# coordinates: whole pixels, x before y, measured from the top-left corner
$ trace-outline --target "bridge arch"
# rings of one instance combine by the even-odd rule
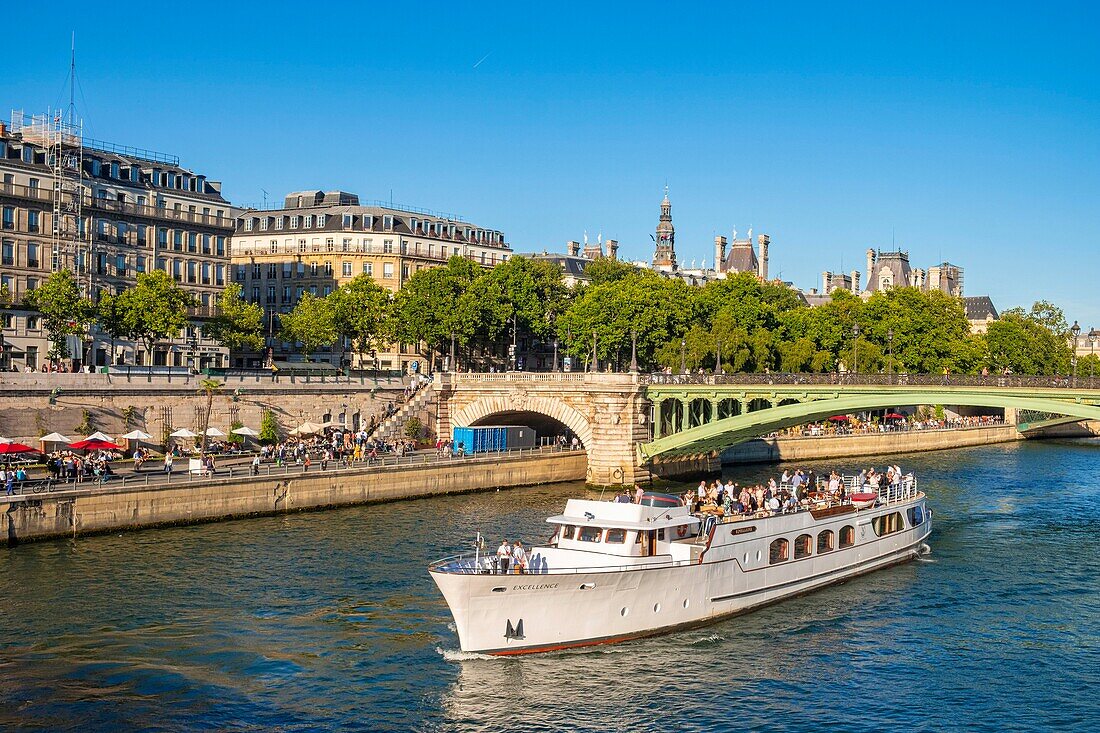
[[[526,424],[517,422],[507,422],[510,417],[518,418],[531,414],[543,416],[563,425],[578,437],[587,452],[591,451],[593,440],[592,426],[587,418],[579,411],[556,397],[544,397],[529,395],[519,400],[509,393],[482,397],[456,411],[451,417],[452,427],[492,424],[490,420],[501,419],[500,424]],[[532,425],[536,429],[538,433],[538,425]]]
[[[1026,392],[1019,390],[936,388],[925,387],[917,389],[884,389],[816,396],[815,400],[804,394],[801,401],[749,412],[721,419],[656,439],[639,447],[642,459],[665,455],[687,455],[719,450],[774,431],[838,414],[916,404],[944,404],[979,407],[1024,409],[1063,415],[1083,419],[1100,420],[1100,406],[1095,405],[1095,394],[1086,401],[1079,395]]]

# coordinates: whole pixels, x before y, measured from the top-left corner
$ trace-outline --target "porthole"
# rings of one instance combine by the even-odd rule
[[[690,604],[688,599],[684,599],[682,604],[684,609],[688,608]]]
[[[492,592],[497,593],[501,593],[506,591],[506,587],[500,586],[492,588]]]
[[[627,616],[629,611],[627,607],[623,607],[620,611],[620,615],[623,617]]]
[[[743,557],[743,563],[744,565],[748,565],[749,561],[749,554],[746,552]]]
[[[596,586],[595,585],[594,583],[584,583],[579,586],[580,591],[581,590],[585,590],[592,589]]]
[[[654,613],[659,613],[661,608],[661,607],[660,603],[656,603],[655,605],[654,603],[653,609]]]
[[[761,551],[757,550],[755,558],[758,563],[761,559]]]

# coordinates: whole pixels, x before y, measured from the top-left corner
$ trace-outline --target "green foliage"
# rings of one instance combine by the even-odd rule
[[[590,285],[599,285],[622,280],[639,272],[638,268],[628,262],[606,257],[599,257],[585,266],[584,274],[590,281]]]
[[[269,410],[264,410],[261,418],[259,430],[259,439],[262,444],[269,445],[278,443],[280,439],[280,430],[278,421],[273,411]]]
[[[394,298],[387,327],[390,337],[402,343],[413,344],[425,343],[429,350],[441,352],[453,333],[460,344],[470,343],[477,334],[481,319],[487,309],[493,307],[493,303],[485,301],[484,296],[472,292],[472,287],[481,274],[477,266],[467,258],[456,255],[450,258],[446,266],[421,270],[413,274]]]
[[[188,324],[187,308],[197,307],[197,300],[160,269],[137,275],[136,284],[115,296],[103,296],[97,308],[97,318],[105,330],[113,336],[130,338],[142,342],[151,358],[155,341],[178,335]]]
[[[671,339],[686,332],[692,320],[693,289],[681,280],[664,278],[650,271],[638,271],[620,280],[587,287],[580,293],[558,321],[558,336],[564,339],[565,349],[583,364],[590,362],[594,337],[601,366],[611,363],[621,370],[629,364],[632,333],[636,333],[638,358],[640,365],[654,364],[657,351]]]
[[[134,427],[135,420],[138,412],[136,407],[132,405],[127,405],[122,411],[122,417],[126,428]]]
[[[420,419],[414,416],[407,419],[404,426],[404,430],[405,436],[411,440],[418,440],[423,436],[424,427]]]
[[[492,341],[511,328],[514,315],[517,327],[542,339],[552,335],[554,318],[565,310],[567,290],[562,281],[563,274],[560,266],[549,262],[515,256],[491,270],[473,283],[470,289],[471,296],[481,307],[481,331]]]
[[[1072,352],[1064,337],[1057,335],[1046,326],[1043,318],[1037,319],[1019,309],[1012,309],[1001,314],[1001,319],[990,324],[983,338],[984,360],[993,372],[1000,373],[1007,369],[1015,373],[1048,375],[1069,372]]]
[[[1070,338],[1069,325],[1062,309],[1049,301],[1040,300],[1033,303],[1030,310],[1026,311],[1022,308],[1018,307],[1005,311],[1002,316],[1011,314],[1025,318],[1043,327],[1057,337]]]
[[[264,344],[263,330],[264,322],[264,312],[259,304],[251,303],[243,298],[241,285],[231,282],[218,298],[218,314],[204,325],[204,333],[229,349],[247,348],[256,351],[262,349]]]
[[[332,346],[338,339],[335,314],[332,302],[325,298],[315,296],[309,293],[304,293],[292,312],[282,316],[282,336],[285,340],[300,344],[307,358],[323,346]]]
[[[234,420],[231,422],[229,434],[226,439],[228,443],[243,444],[245,436],[234,433],[233,431],[245,426],[240,420]]]
[[[334,327],[338,340],[349,338],[360,355],[367,353],[376,345],[384,331],[391,297],[389,291],[376,283],[370,275],[362,274],[343,285],[328,296],[333,314]]]
[[[80,424],[76,428],[77,433],[82,436],[86,436],[97,431],[92,421],[92,417],[91,412],[87,409],[82,409],[82,419]]]
[[[82,297],[74,275],[69,270],[61,270],[53,273],[41,283],[39,287],[26,293],[24,297],[24,304],[39,311],[42,318],[42,324],[51,343],[50,359],[60,359],[70,356],[66,343],[66,336],[83,334],[93,317],[93,309],[90,301]]]

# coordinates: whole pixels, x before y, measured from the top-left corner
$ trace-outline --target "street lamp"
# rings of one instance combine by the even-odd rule
[[[631,373],[638,373],[637,350],[637,335],[636,330],[632,330],[631,334],[632,340],[632,352],[630,369]]]
[[[888,329],[887,333],[888,349],[888,384],[892,384],[892,371],[893,355],[892,344],[894,336],[892,329]]]
[[[852,328],[853,342],[853,356],[852,375],[858,373],[858,338],[860,331],[858,324],[854,324]]]
[[[686,374],[686,339],[681,339],[681,365],[680,374]]]
[[[513,317],[513,337],[510,352],[510,370],[515,372],[517,364],[517,357],[516,353],[517,347],[517,335],[518,327],[516,314],[514,312]]]
[[[1093,383],[1096,359],[1095,352],[1095,347],[1097,340],[1095,329],[1091,328],[1088,335],[1088,340],[1090,344],[1090,375],[1089,388],[1093,390]]]
[[[722,344],[721,340],[717,340],[716,357],[716,367],[714,373],[717,377],[725,374],[723,369],[721,352]]]
[[[596,330],[594,328],[593,333],[593,341],[592,364],[592,372],[597,374],[599,370],[598,365],[597,336]]]
[[[559,371],[558,366],[558,349],[559,343],[557,338],[554,338],[553,343],[553,366],[552,371],[557,372]]]
[[[1070,330],[1073,335],[1073,353],[1072,357],[1073,379],[1072,383],[1074,388],[1076,388],[1077,370],[1077,353],[1078,341],[1081,330],[1079,323],[1075,320]]]
[[[452,372],[457,372],[455,357],[455,345],[456,335],[453,329],[450,334],[450,351],[447,371]]]

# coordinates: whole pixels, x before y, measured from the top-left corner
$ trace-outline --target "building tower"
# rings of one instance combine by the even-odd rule
[[[655,268],[675,271],[677,267],[674,245],[675,232],[672,221],[671,206],[666,185],[664,198],[661,204],[661,212],[655,238],[656,246],[652,263]]]

